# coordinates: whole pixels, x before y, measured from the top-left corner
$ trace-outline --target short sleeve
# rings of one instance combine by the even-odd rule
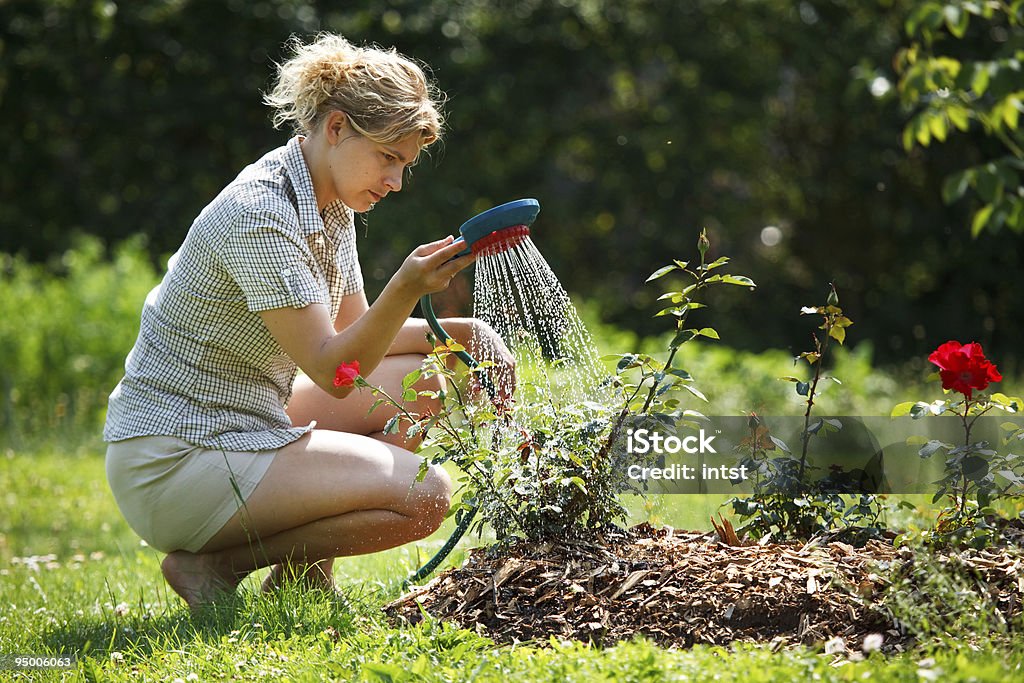
[[[301,308],[313,303],[330,304],[323,285],[313,273],[314,258],[301,234],[296,217],[289,221],[271,210],[256,210],[242,214],[225,239],[222,254],[223,265],[242,291],[249,310],[255,312],[280,308]]]

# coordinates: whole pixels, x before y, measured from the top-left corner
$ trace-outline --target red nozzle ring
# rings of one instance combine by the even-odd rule
[[[520,243],[531,233],[527,225],[516,225],[497,230],[479,239],[471,245],[471,252],[476,255],[487,254],[498,254]]]

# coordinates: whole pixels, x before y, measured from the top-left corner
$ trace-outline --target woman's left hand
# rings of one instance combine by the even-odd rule
[[[497,332],[483,321],[473,319],[472,324],[472,332],[468,346],[471,354],[478,360],[492,361],[495,365],[483,371],[494,387],[495,393],[492,399],[496,407],[501,411],[507,410],[511,405],[516,385],[515,366],[515,357]]]

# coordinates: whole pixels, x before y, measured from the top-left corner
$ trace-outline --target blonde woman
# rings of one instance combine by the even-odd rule
[[[394,51],[353,45],[340,36],[325,34],[308,44],[293,42],[294,56],[279,67],[276,85],[264,99],[275,111],[275,125],[292,124],[298,135],[245,169],[199,215],[143,309],[140,334],[126,362],[126,375],[111,395],[106,426],[108,481],[126,520],[149,545],[168,554],[161,567],[168,583],[193,609],[212,600],[258,568],[273,567],[263,584],[270,591],[291,574],[316,587],[331,589],[333,557],[373,552],[422,538],[438,528],[449,506],[451,483],[443,468],[431,466],[421,482],[414,440],[381,432],[391,413],[383,409],[367,414],[374,396],[334,382],[338,366],[355,363],[372,384],[395,388],[430,350],[425,321],[409,318],[420,296],[441,290],[474,259],[449,237],[421,245],[409,255],[372,305],[368,305],[356,252],[353,212],[365,212],[402,187],[404,172],[441,133],[440,96],[418,65]],[[463,341],[494,345],[510,371],[513,357],[491,328],[471,319],[444,320],[447,331]]]

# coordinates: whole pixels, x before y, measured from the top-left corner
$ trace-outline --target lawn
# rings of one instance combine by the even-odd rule
[[[291,588],[267,597],[255,592],[259,575],[248,579],[234,604],[194,618],[164,585],[159,570],[160,554],[141,543],[121,518],[106,487],[99,444],[91,442],[67,453],[52,447],[4,452],[0,465],[0,655],[72,655],[76,662],[70,670],[15,671],[8,660],[0,680],[13,674],[29,680],[318,680],[535,681],[772,680],[997,681],[1024,680],[1024,647],[1002,641],[941,639],[897,656],[840,657],[826,654],[823,647],[776,650],[772,646],[667,650],[641,639],[605,649],[561,641],[500,647],[475,632],[432,621],[412,628],[388,624],[379,607],[401,594],[401,581],[448,537],[450,523],[426,541],[376,555],[338,560],[335,575],[347,598],[302,594]],[[720,501],[692,496],[676,496],[670,501],[655,501],[653,513],[661,522],[690,527],[701,526]],[[637,503],[637,517],[652,512]],[[460,562],[462,552],[455,552],[448,563]],[[463,539],[462,547],[480,542],[476,539]]]

